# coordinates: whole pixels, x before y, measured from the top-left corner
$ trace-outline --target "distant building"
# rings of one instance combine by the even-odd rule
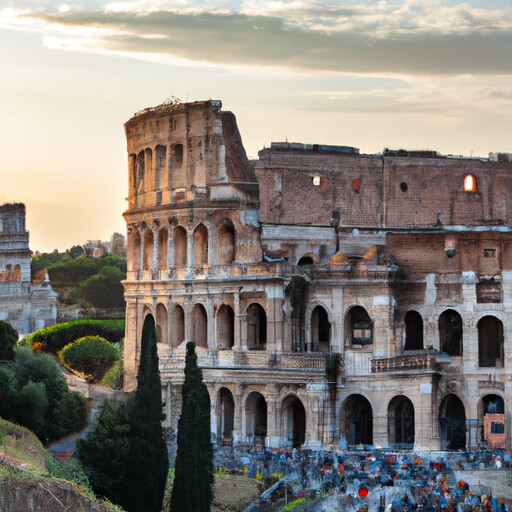
[[[124,215],[127,224],[126,335],[124,350],[127,389],[135,388],[143,322],[147,314],[155,317],[167,425],[178,426],[186,341],[194,341],[211,401],[212,437],[220,443],[320,447],[324,444],[372,445],[419,450],[461,450],[488,447],[511,448],[512,376],[512,164],[503,152],[492,160],[445,157],[433,151],[387,150],[379,155],[362,155],[355,147],[276,143],[261,151],[253,167],[247,159],[233,113],[222,111],[219,100],[163,106],[141,110],[125,124],[129,167],[128,208]]]
[[[111,240],[111,253],[116,256],[122,259],[126,260],[126,249],[125,236],[122,234],[117,232],[112,235]]]
[[[55,324],[57,316],[57,295],[51,288],[46,270],[41,271],[32,285],[31,280],[31,252],[29,248],[29,234],[25,229],[25,205],[20,203],[0,205],[0,320],[6,321],[21,334],[25,334],[41,328]]]

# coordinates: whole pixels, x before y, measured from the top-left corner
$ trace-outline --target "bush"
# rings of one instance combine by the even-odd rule
[[[115,267],[110,266],[106,266],[97,274],[91,277],[82,283],[80,287],[83,299],[96,308],[106,309],[111,308],[123,308],[125,304],[124,295],[124,289],[121,281],[126,278],[126,273]]]
[[[122,358],[114,363],[114,365],[108,371],[100,382],[100,385],[111,388],[111,389],[120,390],[123,388],[124,380],[124,371]]]
[[[23,344],[31,346],[39,342],[40,350],[54,354],[61,350],[68,344],[79,338],[86,336],[100,336],[107,339],[112,342],[119,342],[124,336],[124,320],[95,320],[86,319],[82,320],[76,320],[41,329],[26,337]]]
[[[99,336],[87,336],[78,339],[64,347],[62,351],[62,356],[65,363],[71,368],[87,375],[95,382],[101,380],[105,374],[119,358],[119,348],[112,344],[107,340]]]

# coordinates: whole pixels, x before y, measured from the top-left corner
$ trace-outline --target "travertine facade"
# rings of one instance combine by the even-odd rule
[[[57,295],[51,288],[47,274],[41,277],[38,283],[31,284],[31,270],[30,266],[31,252],[29,248],[29,234],[25,228],[25,205],[20,203],[0,205],[0,320],[7,321],[22,335],[56,323],[57,309]]]
[[[222,111],[220,101],[165,105],[141,111],[126,123],[129,178],[129,206],[124,215],[128,229],[128,277],[125,283],[127,325],[125,347],[126,388],[134,388],[144,316],[152,313],[157,321],[160,363],[168,426],[177,426],[186,341],[194,340],[211,398],[212,436],[219,443],[264,443],[269,446],[339,443],[436,449],[510,445],[510,394],[512,361],[509,330],[512,325],[512,165],[506,157],[491,161],[443,157],[433,152],[386,151],[381,155],[360,155],[356,148],[279,143],[261,151],[257,162],[248,162],[232,113]]]

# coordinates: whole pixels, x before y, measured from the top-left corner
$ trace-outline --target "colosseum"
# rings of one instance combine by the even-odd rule
[[[392,447],[396,449],[449,450],[489,447],[510,449],[510,412],[512,408],[512,339],[508,329],[512,324],[512,169],[510,154],[493,154],[487,159],[444,156],[432,151],[385,150],[375,155],[360,154],[354,147],[279,142],[261,150],[257,161],[248,161],[233,113],[222,110],[222,102],[213,100],[157,106],[137,112],[125,125],[129,178],[128,207],[124,214],[128,235],[128,276],[124,284],[126,301],[125,388],[135,388],[143,320],[149,313],[156,319],[160,367],[167,426],[176,428],[179,415],[186,341],[194,341],[211,399],[212,441],[218,445],[303,446],[314,448],[327,445]]]

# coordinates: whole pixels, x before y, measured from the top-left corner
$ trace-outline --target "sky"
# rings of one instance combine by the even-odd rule
[[[445,154],[486,157],[489,152],[512,152],[512,0],[330,0],[129,0],[125,1],[75,0],[68,2],[37,0],[0,0],[0,180],[0,202],[25,202],[31,250],[44,252],[61,251],[91,239],[108,240],[114,231],[126,233],[122,213],[127,208],[127,156],[123,124],[137,111],[176,98],[185,101],[216,99],[235,114],[248,157],[257,158],[258,151],[273,141],[281,141],[356,146],[363,153],[375,154],[385,148],[430,149]]]

